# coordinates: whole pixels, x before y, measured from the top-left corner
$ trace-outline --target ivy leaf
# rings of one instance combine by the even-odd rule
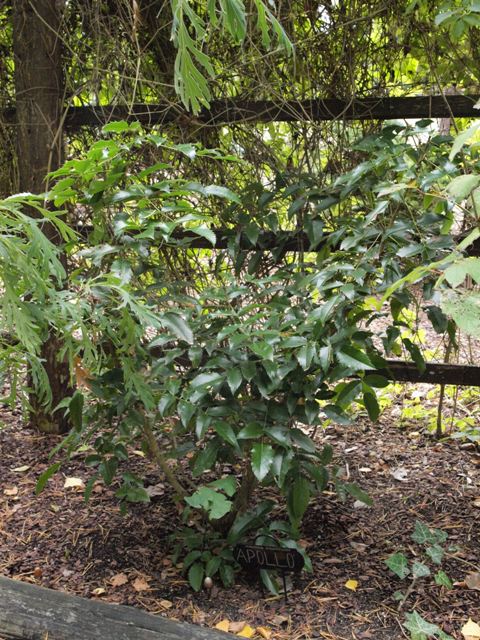
[[[260,483],[265,478],[270,470],[273,462],[274,454],[272,446],[264,443],[255,443],[252,448],[252,471]]]
[[[411,613],[405,613],[406,621],[404,625],[411,633],[413,637],[420,639],[428,638],[432,636],[439,636],[444,640],[454,640],[442,631],[436,624],[432,624],[427,621],[415,611]]]
[[[431,559],[434,563],[440,565],[442,562],[444,555],[444,550],[440,545],[436,544],[427,548],[426,548],[425,552]]]
[[[435,543],[436,539],[434,533],[429,529],[427,525],[418,520],[416,520],[414,532],[411,536],[412,540],[418,543],[418,544]]]
[[[453,583],[445,572],[441,570],[439,570],[436,574],[434,580],[435,578],[435,583],[440,586],[444,586],[449,589],[453,589]]]
[[[416,561],[414,561],[411,568],[412,574],[416,577],[424,577],[429,576],[431,572],[430,571],[429,567],[423,563]]]
[[[403,579],[410,574],[410,570],[408,566],[408,558],[402,553],[398,552],[393,554],[386,559],[385,563],[391,571],[401,579]]]

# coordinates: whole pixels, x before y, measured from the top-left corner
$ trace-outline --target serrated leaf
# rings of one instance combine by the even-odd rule
[[[237,439],[251,439],[261,437],[264,433],[264,428],[260,423],[256,422],[251,422],[246,425],[238,434]]]
[[[241,204],[241,200],[238,195],[226,187],[218,185],[212,185],[205,186],[205,193],[208,195],[212,195],[223,198]]]
[[[274,351],[272,346],[266,342],[256,342],[250,345],[250,349],[259,357],[264,360],[273,360]]]
[[[178,314],[171,312],[167,312],[162,315],[160,319],[161,324],[169,330],[180,339],[185,341],[190,344],[193,344],[193,333],[187,322]]]

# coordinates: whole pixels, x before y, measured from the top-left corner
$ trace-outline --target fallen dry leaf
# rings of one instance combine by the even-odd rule
[[[465,638],[465,640],[480,640],[480,626],[470,618],[469,619],[462,628],[461,631],[462,634]]]
[[[162,483],[160,483],[156,485],[151,485],[145,488],[146,493],[148,494],[150,498],[159,497],[164,495],[165,493],[165,485]]]
[[[146,591],[150,588],[148,582],[143,578],[138,577],[134,580],[132,584],[133,588],[138,592]]]
[[[256,633],[263,637],[265,640],[269,640],[272,636],[272,632],[273,631],[268,628],[264,627],[257,627],[256,629]]]
[[[229,631],[233,633],[237,633],[241,631],[246,625],[246,621],[240,621],[238,622],[230,622],[229,625]]]
[[[165,609],[170,609],[173,605],[173,603],[171,601],[163,599],[164,600],[160,600],[159,604]]]
[[[480,591],[480,572],[469,573],[465,578],[465,583],[466,585],[469,589],[476,590]]]
[[[392,471],[391,470],[391,474],[395,480],[402,482],[406,482],[407,480],[408,474],[408,470],[403,467],[399,467]]]
[[[30,466],[28,465],[22,465],[24,466],[17,467],[12,469],[13,472],[21,473],[26,471],[30,469]]]
[[[9,496],[16,496],[18,493],[18,487],[11,487],[13,488],[8,488],[3,490],[4,495]]]
[[[356,551],[360,553],[362,553],[366,551],[367,547],[367,545],[363,543],[359,543],[351,541],[350,544],[351,547]]]
[[[255,635],[255,629],[250,626],[246,624],[243,629],[239,632],[236,635],[240,637],[251,638]]]
[[[92,595],[98,596],[102,595],[106,593],[106,589],[104,588],[97,588],[92,591]]]
[[[347,581],[344,586],[348,589],[354,591],[356,591],[358,586],[358,581],[356,580],[351,579]]]
[[[116,587],[121,586],[127,583],[128,583],[128,578],[126,574],[124,573],[119,573],[112,577],[109,582],[114,587]]]
[[[138,456],[141,457],[145,457],[145,453],[143,451],[139,450],[133,450],[133,454]]]
[[[283,624],[289,620],[288,616],[278,614],[274,616],[273,617],[273,618],[268,621],[277,626],[279,626]]]
[[[83,490],[85,488],[85,484],[81,478],[71,477],[67,477],[65,480],[64,484],[64,488],[68,489],[69,488],[75,489],[79,489]]]
[[[229,631],[230,621],[227,619],[223,619],[214,626],[214,628],[219,630],[222,631],[227,632]]]
[[[479,497],[474,500],[473,504],[475,507],[479,507],[480,509],[480,497]]]

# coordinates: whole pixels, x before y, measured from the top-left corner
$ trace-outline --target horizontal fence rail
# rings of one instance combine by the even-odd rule
[[[119,105],[68,107],[64,122],[66,129],[73,130],[83,127],[101,126],[111,121],[118,120],[138,121],[147,126],[173,123],[179,125],[203,125],[214,126],[238,123],[257,123],[309,121],[314,122],[338,120],[376,120],[466,117],[473,118],[480,117],[480,111],[477,105],[480,95],[436,95],[434,96],[388,97],[370,97],[345,100],[330,98],[324,99],[320,98],[301,101],[289,100],[284,101],[227,99],[213,101],[210,108],[195,115],[190,114],[179,105],[170,103],[150,104],[135,104],[130,107]],[[16,121],[15,108],[3,110],[0,119],[2,123],[14,125]],[[42,125],[44,121],[32,124]]]
[[[7,640],[95,640],[101,638],[107,640],[226,640],[237,636],[184,623],[177,622],[130,607],[104,603],[97,600],[91,600],[48,589],[16,580],[0,577],[0,638]]]

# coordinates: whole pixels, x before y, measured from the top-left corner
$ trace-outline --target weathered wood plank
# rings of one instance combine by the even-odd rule
[[[387,360],[387,368],[378,371],[374,370],[366,372],[380,374],[390,380],[397,382],[427,383],[434,384],[445,384],[463,386],[480,386],[480,366],[436,363],[427,363],[425,372],[420,372],[415,363],[411,362],[391,360]]]
[[[232,635],[184,623],[179,623],[129,607],[104,603],[97,600],[91,600],[44,588],[23,582],[0,577],[0,637],[9,640],[95,640],[101,638],[108,640],[228,640]]]
[[[83,126],[101,126],[113,120],[125,119],[129,121],[138,121],[147,126],[174,123],[178,125],[193,124],[214,126],[245,122],[256,123],[279,122],[349,120],[384,120],[409,118],[413,119],[449,117],[479,117],[480,113],[475,107],[480,95],[437,95],[435,96],[389,97],[373,97],[344,100],[331,98],[325,99],[320,98],[301,101],[289,100],[282,102],[264,100],[254,101],[231,99],[213,100],[210,110],[204,110],[195,116],[185,111],[180,105],[164,104],[135,104],[130,107],[109,105],[101,106],[69,107],[64,126],[71,131]],[[4,124],[13,124],[15,120],[15,108],[2,111],[1,120]]]

